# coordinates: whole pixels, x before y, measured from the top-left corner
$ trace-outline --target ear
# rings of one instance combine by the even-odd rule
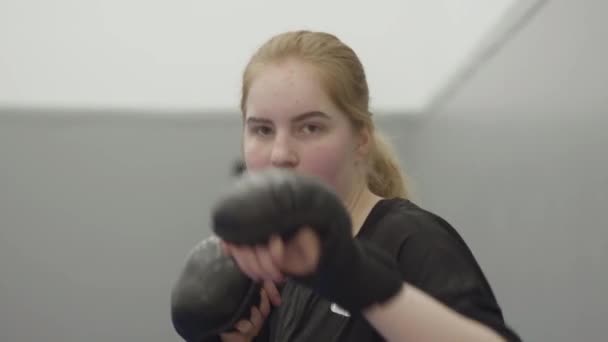
[[[232,175],[236,177],[240,176],[246,171],[246,167],[245,163],[243,159],[239,158],[234,163],[232,169]]]
[[[358,161],[365,160],[369,154],[372,146],[373,140],[373,134],[369,128],[365,127],[360,130],[358,136],[357,148],[356,152]]]

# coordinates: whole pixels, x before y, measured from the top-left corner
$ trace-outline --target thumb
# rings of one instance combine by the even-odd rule
[[[270,239],[269,244],[269,250],[271,258],[274,264],[278,266],[279,269],[283,269],[285,248],[283,240],[277,235],[273,235]]]

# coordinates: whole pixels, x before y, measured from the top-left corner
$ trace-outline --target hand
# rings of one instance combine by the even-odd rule
[[[234,327],[238,331],[234,332],[220,334],[220,337],[223,342],[246,342],[250,341],[258,335],[262,329],[265,321],[271,310],[271,304],[275,306],[280,305],[280,294],[273,282],[267,281],[260,291],[260,297],[261,299],[259,307],[252,307],[250,316],[248,320],[244,319],[237,322]]]
[[[241,270],[251,278],[256,281],[265,280],[280,283],[285,281],[285,274],[304,276],[311,274],[316,270],[319,260],[321,248],[318,234],[308,227],[302,227],[290,240],[285,241],[276,235],[272,236],[267,244],[252,247],[248,246],[240,246],[222,242],[222,247],[225,253],[232,256]]]
[[[396,295],[402,286],[401,274],[393,257],[368,241],[359,241],[352,238],[352,223],[349,212],[335,192],[316,179],[281,169],[270,169],[248,174],[242,178],[218,200],[212,211],[212,229],[217,236],[230,243],[226,248],[233,256],[240,270],[254,280],[269,279],[280,282],[287,276],[299,283],[310,288],[320,296],[352,312],[359,311],[376,303],[383,302]]]

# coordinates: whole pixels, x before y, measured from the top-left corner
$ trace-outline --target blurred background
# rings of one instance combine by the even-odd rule
[[[270,36],[285,30],[306,28],[334,32],[356,50],[367,69],[377,123],[393,142],[414,187],[414,201],[449,220],[465,238],[485,271],[510,323],[526,341],[606,341],[608,270],[608,152],[608,42],[608,5],[605,1],[403,0],[304,2],[226,0],[222,2],[117,0],[56,1],[6,0],[0,1],[0,340],[10,342],[132,341],[180,341],[170,322],[169,293],[189,249],[209,234],[209,206],[231,180],[240,145],[239,97],[241,72],[254,49]]]

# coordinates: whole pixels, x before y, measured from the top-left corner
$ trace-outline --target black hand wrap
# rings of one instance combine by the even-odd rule
[[[218,239],[213,236],[202,241],[189,253],[185,265],[172,289],[171,298],[171,316],[174,329],[187,342],[202,342],[219,341],[219,334],[225,332],[232,331],[235,323],[240,319],[249,318],[251,307],[260,304],[260,286],[242,273],[232,259],[222,254]]]
[[[327,187],[314,179],[298,175],[285,170],[274,169],[255,173],[249,173],[237,181],[236,185],[218,202],[213,211],[213,229],[218,236],[231,243],[251,246],[266,243],[272,234],[276,234],[287,240],[291,238],[297,230],[308,225],[319,235],[321,242],[321,255],[317,269],[313,274],[303,277],[289,276],[310,287],[320,295],[352,312],[359,311],[375,303],[380,303],[394,296],[402,287],[402,279],[394,261],[373,246],[353,239],[350,216],[340,199]]]

